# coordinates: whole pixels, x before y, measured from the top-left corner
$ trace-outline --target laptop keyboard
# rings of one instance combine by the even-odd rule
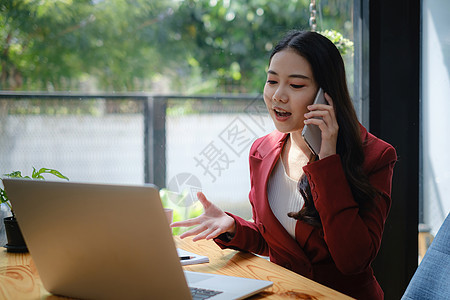
[[[217,291],[206,289],[191,287],[190,286],[191,293],[193,300],[198,300],[207,299],[223,292],[220,291]]]

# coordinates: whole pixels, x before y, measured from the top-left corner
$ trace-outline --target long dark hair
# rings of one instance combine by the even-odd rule
[[[275,47],[271,54],[270,59],[277,53],[286,49],[292,49],[307,60],[312,68],[313,76],[318,85],[333,99],[334,107],[339,128],[336,152],[340,155],[344,171],[352,192],[354,199],[363,210],[372,206],[378,191],[370,183],[362,168],[364,160],[363,145],[361,140],[359,122],[348,91],[343,60],[336,46],[327,38],[315,32],[294,30],[289,32]],[[299,181],[298,187],[305,201],[304,207],[298,212],[290,212],[289,216],[316,226],[321,226],[320,216],[315,208],[307,176],[303,175]]]

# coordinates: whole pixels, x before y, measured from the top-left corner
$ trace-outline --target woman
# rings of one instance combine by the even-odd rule
[[[358,121],[348,92],[343,61],[337,48],[326,38],[314,32],[292,31],[275,47],[270,57],[267,79],[264,89],[264,100],[277,130],[255,141],[251,148],[249,161],[250,165],[251,189],[249,196],[253,212],[253,221],[247,221],[230,213],[226,213],[207,200],[202,193],[197,194],[204,207],[204,214],[194,219],[173,223],[172,227],[199,225],[185,233],[180,238],[196,235],[193,240],[213,238],[220,247],[237,249],[270,256],[271,261],[357,299],[383,299],[383,292],[375,278],[370,264],[378,252],[385,222],[391,203],[390,197],[393,168],[396,161],[396,152],[392,146],[370,134]],[[320,152],[315,156],[300,135],[304,124],[317,125],[321,131],[322,138]],[[312,104],[320,86],[325,92],[325,98],[328,104]]]

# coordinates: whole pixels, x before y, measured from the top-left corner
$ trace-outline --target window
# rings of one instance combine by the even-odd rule
[[[421,116],[422,116],[421,140],[422,148],[422,172],[421,176],[422,187],[419,211],[419,220],[422,225],[422,231],[430,231],[434,236],[450,210],[450,191],[449,187],[450,177],[450,158],[447,152],[450,142],[447,132],[450,128],[450,121],[446,113],[450,110],[450,103],[448,99],[450,92],[450,20],[445,12],[450,11],[450,2],[443,0],[433,1],[425,0],[422,3],[422,72],[421,76],[422,98]]]
[[[208,196],[225,209],[250,219],[251,215],[247,198],[250,184],[248,173],[248,150],[254,139],[271,131],[274,127],[267,115],[261,96],[269,52],[285,31],[294,28],[310,29],[310,16],[314,14],[318,31],[330,30],[326,34],[337,43],[345,59],[350,90],[354,91],[353,42],[353,2],[341,0],[310,1],[306,0],[254,0],[244,1],[222,0],[138,0],[126,3],[122,1],[14,1],[0,5],[0,38],[2,58],[0,90],[19,92],[13,96],[3,93],[0,99],[0,169],[5,172],[21,169],[25,173],[34,166],[58,169],[74,181],[121,183],[140,183],[162,174],[164,186],[181,193],[187,187],[204,190]],[[163,121],[155,125],[148,111],[156,101],[162,101],[165,109]],[[53,92],[50,96],[40,91]],[[147,176],[149,168],[153,175]],[[165,152],[158,156],[154,152]]]

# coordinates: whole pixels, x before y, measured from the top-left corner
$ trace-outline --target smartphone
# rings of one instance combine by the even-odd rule
[[[303,128],[302,132],[302,136],[310,149],[313,153],[314,155],[318,155],[320,151],[321,145],[321,132],[320,128],[316,125],[309,124],[311,125],[305,125]],[[328,104],[325,99],[324,94],[322,88],[319,88],[313,104]]]

